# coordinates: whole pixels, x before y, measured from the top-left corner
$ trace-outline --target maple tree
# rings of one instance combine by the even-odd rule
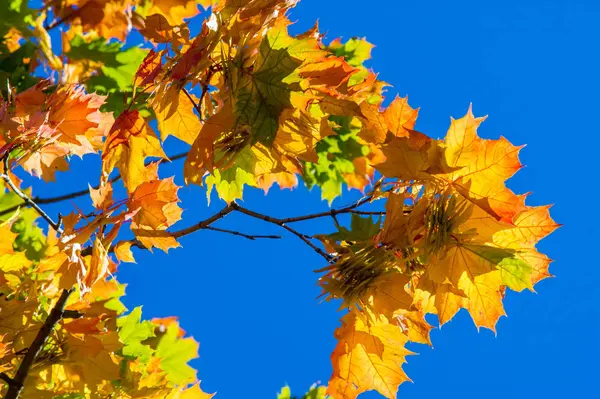
[[[0,91],[0,153],[3,186],[0,195],[0,372],[5,398],[208,398],[188,362],[197,356],[198,345],[179,325],[175,317],[143,320],[140,307],[128,312],[120,301],[126,289],[114,276],[120,263],[135,262],[133,249],[170,251],[180,246],[178,239],[205,228],[253,239],[280,239],[217,228],[212,224],[235,212],[279,226],[296,237],[325,259],[318,278],[325,299],[340,301],[345,312],[335,335],[338,342],[331,356],[333,373],[327,387],[315,387],[304,397],[352,399],[371,389],[393,399],[401,383],[409,379],[401,367],[411,353],[405,347],[408,342],[431,344],[425,314],[435,314],[443,325],[464,307],[478,327],[493,329],[504,312],[502,302],[506,290],[529,290],[549,275],[550,258],[536,251],[536,244],[558,227],[545,207],[526,206],[525,195],[514,194],[504,183],[521,168],[518,148],[505,139],[481,139],[476,131],[485,118],[475,118],[470,107],[465,117],[453,120],[444,139],[434,139],[414,129],[419,112],[400,96],[384,107],[384,83],[364,65],[373,47],[363,39],[325,41],[317,25],[303,34],[290,35],[288,13],[297,0],[45,0],[41,9],[32,9],[26,0],[10,0],[0,22],[0,81],[8,83]],[[343,185],[364,193],[357,203],[315,214],[277,219],[239,205],[246,187],[269,191],[276,183],[281,189],[297,187],[300,179],[309,187],[318,186],[329,204],[341,195]],[[98,156],[101,164],[97,186],[57,197],[40,198],[14,173],[24,173],[52,182],[57,172],[67,172],[73,156]],[[159,178],[161,163],[185,158],[182,175],[186,183],[204,186],[209,200],[213,190],[226,205],[217,214],[187,227],[174,227],[183,217],[174,177]],[[308,236],[293,227],[295,222],[331,217],[338,232]],[[67,216],[47,214],[44,205],[82,197],[95,208],[87,214],[75,207]],[[166,155],[162,145],[171,135],[190,147],[184,154]],[[125,40],[134,29],[144,37],[144,46],[125,46]],[[188,22],[204,10],[201,31],[193,37]],[[362,210],[363,204],[380,203],[380,211]],[[291,398],[289,388],[284,388],[278,398]],[[349,226],[339,221],[342,215],[350,219]]]

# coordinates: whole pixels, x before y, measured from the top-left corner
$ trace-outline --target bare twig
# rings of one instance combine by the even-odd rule
[[[323,257],[329,262],[331,262],[333,258],[332,256],[328,254],[311,242],[307,236],[290,227],[286,225],[285,219],[280,219],[249,210],[233,202],[230,206],[235,210],[241,213],[245,214],[254,218],[262,220],[279,226],[283,228],[291,233],[295,235],[310,247],[316,252]]]
[[[183,87],[183,92],[185,93],[187,97],[193,105],[196,110],[199,114],[200,119],[202,119],[201,100],[197,105],[196,103],[193,99],[188,91],[184,88]]]
[[[9,387],[4,399],[17,399],[23,389],[25,380],[27,377],[28,373],[41,349],[56,325],[63,317],[64,308],[69,297],[74,290],[74,287],[68,290],[64,290],[40,329],[32,343],[29,347],[16,373],[14,378],[10,379]]]
[[[51,204],[73,199],[90,194],[89,193],[89,189],[86,188],[78,191],[58,196],[46,198],[34,197],[31,200],[39,205]],[[30,206],[26,200],[21,203],[0,211],[0,217],[14,212],[23,206]],[[172,161],[178,160],[186,157],[188,152],[183,152],[169,157],[169,160]],[[109,180],[110,183],[114,183],[122,179],[122,176],[119,174]],[[147,161],[146,165],[150,164],[153,161]],[[92,188],[97,189],[100,187],[97,185]]]
[[[235,210],[230,204],[220,211],[207,219],[200,222],[194,225],[175,232],[169,233],[169,235],[177,239],[178,238],[188,235],[198,230],[205,229],[217,221],[223,218],[233,211]]]
[[[202,103],[205,97],[208,92],[210,81],[213,75],[218,69],[215,69],[213,65],[209,70],[205,79],[204,82],[201,82],[201,93],[199,98],[198,103],[195,102],[187,90],[183,87],[183,91],[191,102],[198,113],[201,120],[204,121],[204,118],[202,112]]]
[[[35,209],[38,214],[44,219],[45,219],[52,228],[60,234],[62,234],[63,229],[61,228],[62,220],[61,215],[56,222],[43,210],[42,210],[38,204],[24,193],[14,184],[10,178],[9,173],[9,162],[8,155],[6,155],[3,160],[4,168],[4,173],[0,174],[0,176],[6,183],[11,190],[24,201],[23,204],[27,205]]]
[[[164,231],[164,237],[172,237],[177,239],[203,229],[207,229],[212,224],[226,216],[235,210],[230,206],[226,206],[214,215],[191,226],[183,229],[171,232]],[[124,240],[117,243],[112,246],[109,252],[114,252],[115,247],[121,244],[129,242],[131,246],[143,249],[147,249],[140,241],[136,239]],[[89,246],[82,250],[81,256],[86,256],[91,255],[93,247]],[[244,236],[244,234],[240,233],[238,235]]]
[[[366,215],[381,216],[386,215],[386,212],[384,211],[365,211],[351,210],[350,213],[360,215]]]
[[[315,219],[325,217],[334,217],[338,215],[347,213],[351,213],[355,212],[355,209],[371,201],[372,196],[367,196],[353,204],[342,208],[336,209],[332,209],[328,211],[312,214],[295,217],[291,217],[280,219],[279,220],[284,223],[292,223]]]
[[[250,240],[263,239],[279,239],[283,238],[281,236],[273,235],[250,235],[236,231],[207,226],[205,229],[220,232],[226,233],[246,238]]]

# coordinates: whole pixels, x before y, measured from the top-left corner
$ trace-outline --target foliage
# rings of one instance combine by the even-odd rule
[[[414,129],[419,112],[400,96],[384,106],[384,84],[366,65],[373,46],[362,39],[326,42],[317,25],[303,34],[290,35],[288,13],[296,0],[46,0],[41,10],[32,10],[25,0],[11,0],[0,22],[0,78],[6,83],[0,101],[0,155],[4,185],[0,193],[0,355],[0,370],[6,398],[208,398],[188,362],[197,356],[198,344],[181,329],[175,318],[143,320],[140,307],[127,311],[120,301],[126,290],[114,277],[120,262],[135,262],[133,249],[166,251],[179,247],[178,239],[205,228],[253,239],[278,239],[215,228],[211,225],[234,211],[277,225],[298,237],[327,261],[318,280],[326,299],[339,301],[346,311],[335,334],[338,343],[331,357],[333,373],[327,387],[314,387],[303,397],[352,399],[371,389],[391,399],[407,377],[401,367],[411,353],[405,347],[408,342],[431,344],[425,314],[435,314],[443,325],[461,309],[467,309],[477,327],[493,329],[504,312],[502,302],[506,289],[522,292],[548,276],[549,258],[537,252],[535,245],[559,226],[551,220],[548,206],[530,207],[504,183],[521,168],[518,148],[505,139],[481,139],[476,131],[485,118],[475,118],[470,107],[465,117],[453,120],[444,139],[434,139]],[[343,186],[364,192],[360,202],[316,214],[279,219],[239,206],[246,188],[294,188],[300,179],[309,187],[318,186],[329,205],[342,194]],[[13,172],[20,171],[52,182],[57,172],[66,172],[72,156],[97,156],[101,163],[99,186],[55,198],[37,198]],[[183,158],[185,183],[205,186],[209,201],[213,190],[227,205],[218,213],[187,228],[173,229],[183,216],[174,177],[159,178],[160,161]],[[52,217],[43,210],[44,205],[88,195],[94,211],[86,214],[77,207],[67,216]],[[331,216],[338,230],[334,233],[308,236],[289,226],[295,222]],[[162,145],[171,135],[190,147],[188,154],[167,156]],[[188,20],[201,14],[200,5],[205,11],[200,33],[193,37]],[[124,44],[133,28],[144,37],[144,48]],[[378,203],[380,211],[360,211],[359,206]],[[351,214],[349,227],[339,223],[338,216]],[[58,44],[55,27],[65,26]],[[286,386],[278,398],[292,398]]]

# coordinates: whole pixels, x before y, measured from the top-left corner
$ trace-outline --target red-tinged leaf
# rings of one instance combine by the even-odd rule
[[[199,1],[195,0],[152,0],[152,6],[149,11],[150,14],[155,13],[159,13],[163,15],[170,24],[177,25],[184,23],[184,20],[196,16],[200,11],[197,6]],[[206,0],[203,1],[202,5],[206,4]]]
[[[103,174],[106,179],[115,166],[119,168],[128,192],[133,192],[137,186],[148,180],[148,171],[144,161],[148,157],[154,157],[167,158],[163,151],[159,141],[149,127],[144,119],[140,116],[138,111],[126,111],[117,118],[106,140],[102,156],[103,162]]]
[[[202,184],[202,179],[207,171],[212,171],[214,159],[214,142],[220,134],[230,131],[233,126],[233,116],[231,107],[228,102],[220,111],[208,119],[203,126],[198,136],[192,145],[185,162],[184,171],[184,176],[187,183]]]
[[[172,177],[167,179],[144,182],[137,186],[131,197],[129,204],[129,209],[136,212],[133,220],[134,228],[141,228],[155,230],[164,230],[180,220],[182,211],[177,204],[179,200],[177,193],[179,187],[174,182],[174,178]]]
[[[151,50],[146,56],[137,71],[134,78],[134,86],[141,88],[147,87],[145,86],[153,84],[155,80],[160,72],[162,67],[161,62],[161,53]]]
[[[302,67],[299,72],[300,76],[309,80],[310,84],[316,86],[323,85],[336,88],[345,83],[349,80],[352,74],[358,71],[357,69],[351,66],[341,57],[330,57],[320,62],[310,63]]]
[[[107,210],[113,203],[113,193],[112,184],[106,183],[95,189],[89,186],[90,195],[92,202],[93,206],[97,209],[102,210]]]

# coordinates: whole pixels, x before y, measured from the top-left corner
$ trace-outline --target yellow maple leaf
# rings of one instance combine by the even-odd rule
[[[197,104],[197,99],[194,97],[190,98],[182,91],[179,92],[179,101],[173,102],[172,98],[165,96],[161,98],[162,102],[154,107],[161,137],[163,142],[170,134],[189,144],[192,144],[201,131],[202,127],[199,117],[194,111],[194,104],[192,100]],[[170,104],[177,104],[176,109],[172,110]]]
[[[409,131],[414,129],[419,110],[420,109],[413,109],[408,103],[408,96],[403,98],[397,96],[383,112],[383,117],[386,122],[388,130],[396,137],[406,137],[409,133]]]
[[[410,381],[402,369],[402,364],[406,361],[405,357],[414,353],[404,348],[408,340],[407,336],[402,333],[401,329],[394,325],[375,321],[367,321],[360,315],[350,313],[342,318],[342,327],[338,328],[335,333],[338,343],[332,355],[333,373],[328,385],[327,394],[340,399],[355,399],[360,393],[371,390],[376,390],[384,396],[390,399],[395,398],[399,385],[406,381]]]
[[[31,261],[27,259],[24,252],[15,252],[13,248],[13,243],[17,236],[18,235],[12,232],[8,224],[0,224],[0,271],[5,273],[16,272],[25,268],[31,264]]]
[[[516,173],[522,166],[517,155],[522,147],[516,147],[502,137],[498,140],[483,140],[477,134],[477,129],[486,118],[475,118],[470,107],[465,117],[452,121],[445,139],[445,160],[447,165],[454,170],[441,176],[447,183],[453,187],[462,195],[496,217],[511,222],[514,215],[525,208],[524,197],[516,195],[505,186],[505,181]]]
[[[199,2],[196,0],[152,0],[152,7],[149,9],[148,14],[158,13],[164,16],[171,25],[178,25],[184,23],[184,19],[190,18],[200,13],[200,11],[197,6]],[[203,0],[202,4],[204,8],[207,8],[207,4],[211,4],[207,0]]]
[[[127,241],[117,244],[115,247],[115,255],[120,262],[124,262],[135,263],[135,259],[131,250],[131,245],[133,245],[129,242]]]

